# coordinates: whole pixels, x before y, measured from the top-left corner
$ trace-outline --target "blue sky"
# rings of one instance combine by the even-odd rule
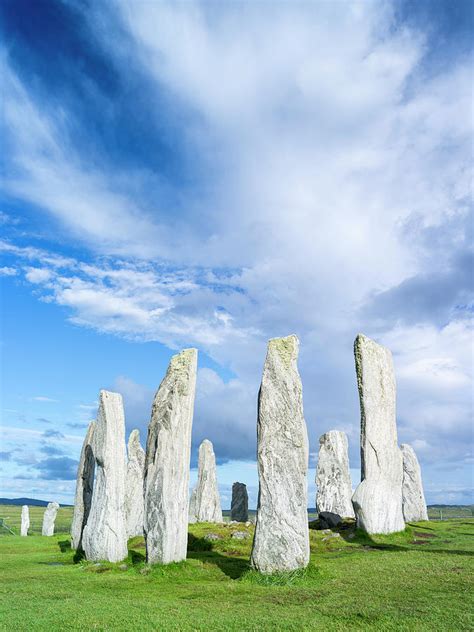
[[[174,351],[189,346],[199,347],[199,373],[193,436],[193,468],[199,442],[208,437],[215,445],[224,508],[234,479],[248,483],[253,506],[256,500],[256,401],[266,343],[270,337],[295,333],[301,338],[300,365],[311,452],[310,505],[314,504],[314,468],[319,435],[334,427],[348,432],[354,485],[359,477],[359,411],[351,344],[359,330],[391,348],[397,373],[399,442],[410,442],[419,454],[428,502],[472,503],[472,152],[471,1],[262,3],[106,2],[5,0],[1,4],[2,147],[1,241],[2,323],[2,495],[72,501],[76,463],[87,423],[95,417],[98,389],[107,388],[123,393],[128,431],[138,426],[144,444],[152,399]]]

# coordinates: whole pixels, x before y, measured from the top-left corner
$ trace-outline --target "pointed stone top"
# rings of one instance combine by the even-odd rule
[[[177,370],[190,364],[197,361],[198,352],[196,348],[187,348],[176,354],[172,356],[169,365],[169,369]]]
[[[267,357],[271,354],[277,354],[279,358],[286,367],[290,366],[292,362],[296,361],[298,357],[299,345],[299,339],[294,333],[286,337],[273,338],[268,341],[268,350]]]
[[[207,439],[205,439],[201,442],[200,447],[200,448],[203,446],[210,447],[211,450],[213,450],[213,445],[211,441]]]
[[[127,446],[129,451],[134,448],[141,447],[140,440],[140,433],[138,429],[134,429],[130,433]]]
[[[355,338],[354,347],[356,353],[359,347],[363,346],[369,349],[371,348],[375,350],[376,349],[380,349],[386,352],[390,353],[390,350],[372,339],[368,337],[363,334],[359,333]]]

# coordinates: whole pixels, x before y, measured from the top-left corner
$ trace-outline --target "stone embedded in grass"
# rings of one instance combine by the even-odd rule
[[[145,452],[140,443],[140,437],[139,430],[135,429],[130,434],[127,447],[128,459],[125,483],[125,509],[127,534],[128,538],[143,535],[144,513],[144,492],[143,488],[144,480]]]
[[[303,412],[302,386],[297,367],[299,340],[293,335],[285,338],[277,338],[269,341],[258,401],[257,449],[259,480],[259,493],[256,526],[251,558],[252,568],[266,574],[289,571],[308,566],[309,558],[309,535],[307,505],[308,438]]]
[[[95,464],[95,460],[92,448],[92,442],[95,426],[95,422],[91,422],[88,427],[81,452],[77,475],[73,517],[71,528],[71,548],[77,550],[82,548],[82,537],[84,528],[87,523],[91,505],[94,481]]]
[[[93,561],[106,560],[110,562],[120,562],[128,555],[125,516],[125,426],[122,395],[101,389],[99,397],[99,407],[97,420],[92,441],[92,449],[96,464],[96,476],[89,516],[83,532],[82,545],[87,559]]]
[[[402,479],[403,475],[402,456],[397,443],[396,410],[396,387],[392,356],[389,350],[360,334],[355,339],[354,348],[361,414],[361,481],[352,498],[358,526],[370,534],[388,534],[405,529],[402,510]]]
[[[244,483],[234,482],[232,488],[231,513],[231,520],[244,523],[248,521],[248,497],[247,488]]]
[[[342,523],[342,517],[338,514],[330,512],[322,512],[318,514],[319,525],[321,529],[330,529],[334,528],[338,526]]]
[[[414,522],[428,520],[427,508],[423,490],[420,465],[413,447],[408,444],[402,444],[400,447],[403,460],[403,480],[402,491],[403,513],[405,522]]]
[[[186,559],[188,531],[188,510],[191,437],[197,366],[197,349],[187,349],[172,357],[166,374],[155,396],[148,432],[145,466],[145,514],[144,527],[148,562],[165,564]]]
[[[209,440],[205,439],[201,444],[199,448],[198,467],[198,478],[196,486],[195,505],[195,514],[196,522],[222,523],[223,521],[220,498],[217,482],[216,463],[212,444]]]
[[[211,541],[217,541],[222,539],[223,538],[219,535],[214,533],[209,533],[204,536],[204,540]]]
[[[249,534],[247,532],[243,531],[236,531],[231,534],[231,538],[239,540],[241,540],[249,538]]]
[[[42,533],[43,536],[50,536],[54,535],[55,521],[57,513],[59,509],[59,504],[55,502],[49,502],[43,516]]]
[[[351,500],[352,490],[349,466],[347,436],[343,431],[332,430],[319,437],[319,451],[316,478],[317,491],[316,504],[318,512],[330,512],[345,517],[354,517],[354,511]]]
[[[21,520],[20,535],[23,536],[27,536],[28,534],[28,530],[30,526],[29,509],[27,505],[23,505],[22,507],[21,516]]]

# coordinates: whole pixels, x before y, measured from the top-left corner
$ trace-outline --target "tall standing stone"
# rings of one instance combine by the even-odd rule
[[[430,519],[428,517],[426,502],[424,495],[421,474],[421,469],[415,452],[411,445],[403,444],[400,447],[403,459],[403,480],[402,491],[403,513],[405,522],[416,522]]]
[[[27,536],[28,534],[28,530],[30,526],[29,511],[29,509],[27,505],[23,505],[22,507],[21,516],[21,520],[20,535],[23,536]]]
[[[59,508],[59,504],[55,502],[49,502],[43,516],[42,533],[43,536],[50,536],[54,535],[55,521],[57,513]]]
[[[145,514],[144,527],[148,562],[165,564],[186,559],[187,545],[189,482],[191,439],[197,365],[197,349],[187,349],[172,357],[166,374],[155,396],[148,433],[145,464]]]
[[[320,444],[316,476],[317,493],[316,504],[318,512],[330,512],[345,517],[355,518],[351,499],[352,491],[348,454],[348,443],[346,434],[342,431],[332,430],[320,436],[319,443]]]
[[[144,481],[145,452],[141,446],[139,430],[135,429],[130,433],[128,444],[128,459],[126,475],[125,509],[126,513],[126,525],[128,538],[143,535],[144,511],[144,491],[143,487]]]
[[[87,559],[96,561],[103,560],[114,562],[122,561],[128,555],[125,519],[125,425],[122,395],[101,389],[99,397],[99,407],[97,420],[93,435],[92,448],[96,464],[96,477],[92,497],[91,507],[87,522],[83,531],[82,545]]]
[[[402,484],[403,470],[401,453],[397,443],[396,410],[396,386],[391,351],[360,334],[355,339],[354,349],[361,414],[361,481],[352,498],[358,526],[370,534],[387,534],[403,530],[404,526],[402,507]]]
[[[87,522],[90,511],[94,481],[95,464],[95,460],[92,448],[92,442],[95,426],[95,422],[91,422],[86,433],[81,452],[77,476],[73,517],[71,529],[71,545],[73,549],[78,550],[82,548],[82,537],[84,528]]]
[[[199,448],[198,465],[198,479],[196,487],[195,513],[197,522],[201,522],[222,523],[223,521],[220,498],[217,481],[216,462],[212,444],[209,440],[205,439],[201,444]]]
[[[248,495],[246,485],[239,482],[234,482],[232,488],[231,513],[231,520],[239,522],[248,522]]]
[[[258,402],[257,447],[259,482],[259,493],[256,526],[251,557],[251,566],[263,573],[289,571],[304,567],[309,563],[309,539],[307,501],[308,438],[303,412],[302,386],[297,367],[299,344],[297,336],[292,335],[285,338],[276,338],[269,341]]]

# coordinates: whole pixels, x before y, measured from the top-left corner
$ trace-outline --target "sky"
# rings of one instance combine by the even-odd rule
[[[60,0],[4,0],[0,5],[2,188],[1,198],[2,418],[0,495],[72,502],[78,458],[87,424],[95,418],[99,389],[119,391],[124,397],[127,432],[139,427],[144,446],[153,396],[174,353],[192,345],[200,351],[192,445],[192,483],[196,480],[196,449],[205,437],[214,443],[223,508],[229,507],[232,481],[247,483],[252,508],[256,503],[256,402],[268,338],[296,333],[300,340],[299,366],[310,445],[309,506],[314,506],[314,477],[320,435],[333,428],[347,432],[353,485],[360,477],[359,437],[360,417],[352,344],[359,331],[392,349],[396,374],[398,439],[413,445],[420,460],[427,503],[473,503],[473,375],[472,56],[473,4],[468,0],[263,2],[168,2]]]

